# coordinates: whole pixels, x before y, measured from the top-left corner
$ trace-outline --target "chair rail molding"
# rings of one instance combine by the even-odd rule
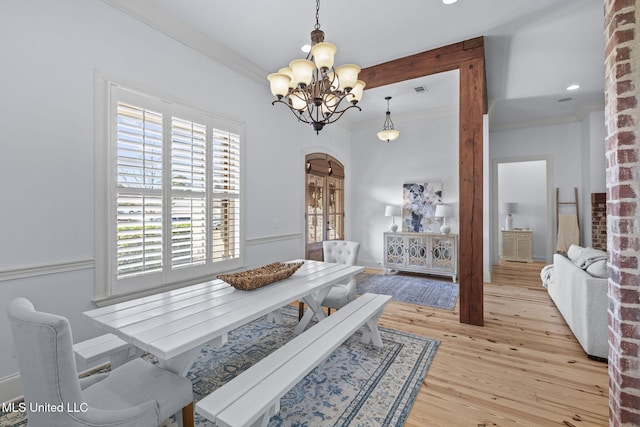
[[[87,259],[85,260],[70,261],[48,264],[44,264],[0,270],[0,282],[14,280],[60,273],[90,269],[96,268],[94,259]]]
[[[251,238],[246,239],[246,245],[254,245],[263,244],[280,241],[302,239],[303,237],[303,233],[293,233],[289,234],[285,234],[268,236]]]

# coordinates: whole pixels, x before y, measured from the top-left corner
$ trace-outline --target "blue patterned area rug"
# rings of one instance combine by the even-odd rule
[[[380,327],[384,345],[382,349],[360,343],[360,331],[332,353],[328,359],[311,372],[281,399],[281,411],[270,420],[269,426],[323,427],[328,426],[403,426],[439,346],[439,341]],[[264,317],[230,333],[228,343],[220,349],[205,347],[187,375],[192,380],[195,400],[201,399],[294,337],[293,330],[297,322],[297,308],[287,306],[282,309],[285,324],[279,325],[267,322]],[[17,419],[15,414],[0,414],[0,426],[26,426],[24,419]],[[196,414],[195,426],[212,427],[211,423]]]
[[[361,273],[356,276],[357,294],[372,293],[390,295],[397,301],[449,310],[453,310],[457,301],[459,292],[459,288],[458,284],[447,281],[440,281],[416,275],[386,274],[377,274]]]

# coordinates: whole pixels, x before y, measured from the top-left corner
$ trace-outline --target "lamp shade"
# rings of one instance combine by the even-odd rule
[[[400,133],[399,131],[392,129],[386,129],[388,130],[384,130],[377,132],[377,135],[380,140],[389,142],[393,141],[399,137]]]
[[[366,85],[365,81],[359,80],[358,80],[355,86],[351,91],[349,94],[349,98],[348,98],[354,105],[359,102],[362,98],[363,94],[363,91]]]
[[[397,217],[401,216],[401,213],[400,206],[391,205],[387,205],[385,209],[385,216],[388,217]]]
[[[270,85],[271,91],[274,96],[281,97],[285,96],[288,92],[289,86],[292,78],[288,75],[283,73],[273,73],[268,76],[268,80],[270,81]]]
[[[516,210],[517,204],[512,202],[510,203],[503,203],[503,205],[502,210],[504,214],[509,214],[516,213]]]
[[[314,45],[311,49],[311,55],[313,56],[316,67],[320,69],[329,69],[333,66],[334,60],[334,56],[336,52],[336,47],[334,44],[326,42],[322,42]]]
[[[435,217],[443,217],[445,218],[450,217],[453,215],[453,211],[451,206],[447,205],[442,205],[442,204],[436,206],[435,215]]]
[[[337,67],[335,71],[338,77],[339,83],[339,90],[344,90],[348,92],[356,86],[358,79],[358,75],[362,68],[354,64],[345,64]]]
[[[313,62],[308,60],[302,59],[298,59],[290,62],[289,67],[291,69],[293,76],[293,82],[297,85],[302,85],[306,86],[310,83],[312,79],[313,73],[315,67]]]
[[[304,96],[304,92],[298,89],[297,90],[293,92],[289,98],[291,105],[295,110],[300,110],[298,111],[304,110],[307,106],[307,102]]]

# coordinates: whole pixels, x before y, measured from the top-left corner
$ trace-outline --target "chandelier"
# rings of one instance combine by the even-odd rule
[[[336,45],[324,41],[324,32],[320,30],[319,17],[319,0],[316,0],[316,23],[311,34],[312,47],[306,58],[291,61],[288,67],[281,68],[278,72],[268,75],[272,94],[278,98],[272,104],[281,103],[287,106],[298,120],[311,125],[317,134],[327,124],[337,121],[348,109],[355,108],[361,110],[357,104],[362,98],[365,82],[358,80],[359,66],[352,64],[346,64],[333,68],[334,56],[336,52]]]
[[[383,126],[383,130],[378,132],[377,135],[380,140],[389,142],[394,140],[399,137],[400,132],[394,129],[394,125],[392,121],[389,109],[389,102],[392,97],[388,96],[384,98],[387,100],[387,105],[386,118]]]

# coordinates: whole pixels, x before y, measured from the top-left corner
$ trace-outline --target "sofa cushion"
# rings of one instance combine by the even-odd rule
[[[607,259],[602,259],[592,263],[586,268],[586,272],[595,277],[600,278],[608,278],[607,265]]]

